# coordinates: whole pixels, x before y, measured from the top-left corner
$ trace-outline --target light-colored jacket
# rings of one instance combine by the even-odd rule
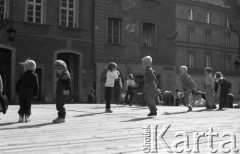
[[[115,79],[118,79],[118,75],[119,75],[118,71],[108,71],[106,75],[106,80],[105,87],[114,87],[114,83]]]

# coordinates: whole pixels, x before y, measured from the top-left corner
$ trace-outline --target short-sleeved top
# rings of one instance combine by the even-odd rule
[[[114,87],[114,83],[115,79],[118,79],[118,75],[117,71],[108,71],[106,75],[106,80],[105,87]]]

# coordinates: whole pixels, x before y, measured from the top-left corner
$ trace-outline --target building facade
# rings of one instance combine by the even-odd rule
[[[93,1],[91,0],[33,0],[19,0],[15,1],[11,0],[2,0],[0,3],[0,10],[1,26],[2,26],[7,19],[13,20],[13,26],[17,31],[14,42],[9,41],[7,35],[6,30],[9,28],[10,24],[5,27],[1,27],[0,51],[0,73],[3,79],[4,85],[4,91],[13,103],[17,101],[17,97],[15,91],[15,84],[23,72],[22,68],[19,64],[19,62],[23,62],[26,58],[30,58],[36,61],[37,65],[36,73],[38,73],[40,89],[39,95],[37,99],[38,101],[55,102],[56,80],[56,73],[53,72],[52,67],[53,62],[57,59],[61,59],[66,62],[70,71],[73,83],[72,87],[71,102],[81,102],[87,99],[87,94],[93,87],[93,75],[94,68],[92,56],[93,52],[92,38],[93,18]]]
[[[176,67],[176,60],[175,39],[176,35],[175,30],[176,25],[175,20],[176,5],[175,0],[100,0],[96,0],[95,9],[95,32],[94,36],[95,42],[95,53],[94,57],[96,65],[96,93],[98,102],[104,101],[104,85],[106,78],[106,70],[105,68],[108,63],[112,61],[118,63],[118,69],[120,72],[122,80],[124,81],[129,73],[132,73],[137,84],[138,91],[141,91],[143,87],[143,81],[144,71],[141,65],[141,58],[148,55],[152,56],[153,60],[153,69],[156,71],[159,82],[159,87],[163,90],[175,89]]]
[[[186,65],[189,69],[189,73],[194,79],[199,89],[202,90],[204,89],[204,68],[209,67],[213,68],[215,72],[217,71],[221,71],[231,84],[235,97],[240,98],[240,80],[239,76],[240,74],[239,70],[236,70],[233,64],[238,53],[238,48],[239,44],[237,35],[231,32],[229,24],[229,20],[233,11],[229,1],[223,0],[217,0],[219,1],[211,0],[206,1],[204,0],[177,0],[176,5],[176,19],[178,36],[177,37],[177,66]]]

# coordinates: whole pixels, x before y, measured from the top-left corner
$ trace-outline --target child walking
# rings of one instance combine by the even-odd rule
[[[205,78],[206,76],[205,80],[205,84],[206,96],[207,109],[216,109],[216,107],[213,94],[214,88],[214,82],[215,82],[213,77],[212,75],[213,71],[212,68],[208,67],[207,66],[204,70]]]
[[[38,96],[39,85],[38,84],[38,77],[36,73],[33,72],[36,70],[36,64],[34,60],[28,59],[24,61],[26,62],[20,63],[23,67],[25,72],[24,73],[20,78],[16,84],[16,91],[19,97],[19,100],[20,108],[18,112],[19,116],[19,121],[20,123],[25,122],[30,122],[31,109],[31,105],[34,98]]]
[[[130,74],[129,73],[128,78],[126,82],[126,92],[125,103],[128,104],[130,105],[128,106],[132,106],[133,92],[133,90],[135,86],[135,81],[133,79],[133,74]],[[129,98],[130,96],[130,100]]]
[[[190,102],[189,101],[189,96],[193,93],[191,92],[196,91],[196,85],[194,81],[191,76],[187,74],[188,68],[185,66],[181,66],[179,69],[180,73],[179,78],[178,76],[177,82],[181,82],[182,88],[184,92],[184,100],[185,104],[188,108],[188,112],[192,111],[192,106]]]
[[[112,90],[114,86],[114,82],[117,78],[118,80],[119,72],[115,69],[117,69],[117,64],[113,62],[110,62],[107,66],[107,71],[108,69],[106,76],[105,91],[106,108],[105,112],[108,113],[112,113],[113,111],[111,109],[110,103],[112,95]]]
[[[157,114],[156,100],[157,96],[157,81],[156,77],[155,72],[152,68],[151,66],[152,64],[152,60],[151,56],[147,56],[143,58],[142,59],[142,65],[145,70],[144,81],[144,99],[149,108],[150,112],[148,115],[149,116],[156,116]]]
[[[57,80],[56,97],[56,108],[58,112],[58,116],[54,121],[53,119],[53,123],[65,123],[65,119],[66,113],[64,106],[65,105],[67,96],[69,96],[71,87],[71,81],[70,74],[68,70],[67,66],[65,62],[61,60],[56,60],[53,65],[53,71],[54,69],[57,73],[58,78]]]

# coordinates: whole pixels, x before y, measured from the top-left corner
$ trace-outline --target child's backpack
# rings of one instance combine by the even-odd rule
[[[229,93],[231,86],[231,85],[227,80],[226,78],[222,78],[224,79],[220,79],[219,84],[221,88],[221,91],[228,93]]]

